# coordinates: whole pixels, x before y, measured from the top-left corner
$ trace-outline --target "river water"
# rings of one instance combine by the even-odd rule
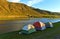
[[[10,21],[4,20],[5,21],[1,20],[0,23],[0,34],[9,32],[21,30],[21,29],[24,25],[31,24],[32,24],[37,21],[44,22],[44,23],[48,22],[57,23],[55,22],[60,22],[60,18],[53,18],[55,19],[51,18],[53,19],[49,18],[32,18],[29,20],[25,20],[19,21],[20,20],[13,21],[11,21],[9,20]]]

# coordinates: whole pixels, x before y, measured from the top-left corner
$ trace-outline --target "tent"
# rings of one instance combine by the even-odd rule
[[[29,34],[36,31],[34,26],[31,24],[29,24],[23,27],[21,32],[25,34]]]
[[[33,26],[34,25],[36,29],[37,30],[45,30],[46,28],[44,23],[40,22],[34,22]]]
[[[46,28],[52,28],[53,26],[54,25],[50,22],[46,22],[48,23],[45,23]]]

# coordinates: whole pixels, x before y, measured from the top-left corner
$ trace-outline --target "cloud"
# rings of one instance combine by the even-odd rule
[[[6,0],[9,2],[21,3],[28,4],[26,5],[31,6],[38,3],[44,1],[42,0],[23,0],[25,1],[19,0]]]
[[[31,0],[27,2],[27,5],[31,6],[38,3],[44,1],[42,0]]]
[[[19,3],[21,1],[19,0],[6,0],[9,2],[14,2]]]

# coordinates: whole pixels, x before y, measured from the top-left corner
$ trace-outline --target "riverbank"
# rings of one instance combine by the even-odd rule
[[[33,19],[38,18],[36,19],[41,18],[46,18],[55,19],[58,18],[56,19],[60,18],[60,17],[47,17],[49,16],[43,17],[45,16],[41,17],[26,17],[14,16],[0,16],[0,20],[26,20]],[[51,15],[50,14],[50,16],[51,16]]]
[[[55,19],[47,18],[32,18],[28,20],[0,20],[0,34],[9,32],[21,30],[21,29],[24,25],[31,24],[32,24],[37,21],[40,21],[44,23],[49,22],[55,23],[60,21],[60,19],[56,19],[55,17]]]
[[[52,24],[55,26],[52,28],[47,28],[46,30],[42,31],[38,31],[34,33],[27,35],[21,34],[20,36],[19,33],[20,31],[11,32],[3,34],[0,34],[0,39],[29,39],[27,38],[32,39],[59,39],[60,37],[60,22]]]

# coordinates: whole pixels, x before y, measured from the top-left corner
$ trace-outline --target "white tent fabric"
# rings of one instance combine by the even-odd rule
[[[40,23],[41,27],[44,26],[45,26],[45,24],[41,22]]]
[[[47,28],[44,26],[42,26],[41,30],[45,30]]]
[[[53,27],[53,25],[50,21],[49,24],[50,22],[50,27]]]
[[[41,28],[41,30],[45,30],[46,28],[44,23],[40,22]]]
[[[22,30],[26,30],[27,31],[31,29],[31,28],[34,29],[35,27],[31,24],[27,24],[29,25],[24,26]]]

